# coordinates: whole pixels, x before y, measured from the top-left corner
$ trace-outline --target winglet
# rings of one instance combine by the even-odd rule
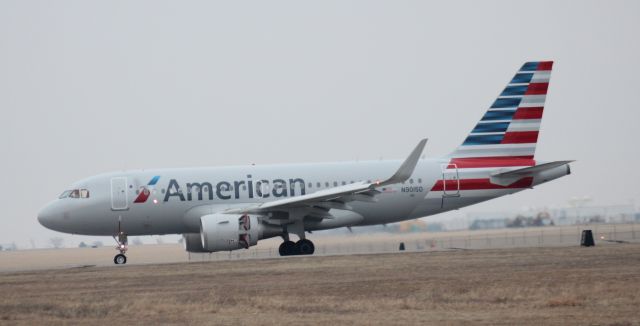
[[[375,186],[380,186],[405,182],[412,175],[414,170],[423,151],[427,141],[427,138],[421,140],[411,153],[396,172],[395,174],[386,180],[375,184]]]

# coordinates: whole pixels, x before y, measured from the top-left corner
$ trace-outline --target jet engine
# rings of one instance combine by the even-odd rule
[[[256,245],[258,240],[262,238],[263,228],[257,215],[241,214],[243,215],[233,214],[209,214],[201,217],[200,222],[201,230],[200,234],[201,240],[201,247],[205,252],[226,251],[246,248],[247,249],[251,246]]]
[[[183,234],[183,241],[185,250],[192,253],[205,253],[210,252],[203,248],[200,233],[189,233],[187,234]]]

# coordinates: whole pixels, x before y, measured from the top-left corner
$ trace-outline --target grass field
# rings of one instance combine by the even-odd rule
[[[578,247],[483,250],[316,257],[295,257],[279,259],[77,268],[0,274],[0,324],[147,324],[358,324],[479,324],[538,325],[543,324],[640,325],[640,244],[620,244],[583,248]]]

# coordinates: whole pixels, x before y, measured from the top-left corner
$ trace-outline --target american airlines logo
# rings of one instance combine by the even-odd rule
[[[279,179],[266,180],[268,179],[253,180],[251,175],[247,175],[246,180],[211,182],[195,182],[181,183],[174,179],[170,179],[166,191],[164,191],[164,197],[163,201],[167,202],[172,199],[182,201],[197,201],[218,199],[223,200],[238,199],[242,197],[253,199],[251,198],[290,197],[306,194],[305,187],[305,182],[302,178]],[[150,181],[140,192],[133,203],[145,203],[151,194],[150,188],[156,185],[161,176],[155,176]]]
[[[215,184],[208,182],[201,182],[185,183],[184,190],[176,179],[171,179],[165,193],[164,201],[167,202],[173,197],[181,201],[205,200],[204,199],[212,200],[215,198],[223,200],[228,200],[233,198],[237,199],[241,198],[241,194],[245,194],[249,198],[259,198],[296,196],[296,190],[298,190],[301,196],[305,194],[305,181],[300,178],[292,178],[287,181],[283,179],[278,179],[268,180],[264,179],[258,180],[253,180],[251,175],[247,175],[247,179],[232,182],[226,181],[221,181]]]
[[[160,177],[161,176],[154,176],[145,187],[142,187],[142,189],[135,200],[134,199],[134,203],[142,203],[146,202],[149,197],[151,192],[150,193],[149,187],[152,187],[156,185]]]

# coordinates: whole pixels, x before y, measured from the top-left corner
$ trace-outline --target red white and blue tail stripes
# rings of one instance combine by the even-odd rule
[[[533,159],[546,97],[553,61],[542,61],[525,63],[487,111],[462,144],[449,156],[454,159],[472,159],[472,161],[482,158],[493,160],[500,159]]]
[[[526,62],[512,79],[458,148],[447,157],[448,161],[443,167],[443,177],[430,189],[435,199],[447,189],[455,189],[468,201],[479,201],[492,196],[499,196],[529,187],[533,184],[533,177],[524,177],[506,186],[491,182],[491,174],[497,169],[514,169],[536,165],[534,157],[553,62],[549,61]],[[447,175],[460,177],[447,179]],[[489,195],[489,190],[494,192]]]

